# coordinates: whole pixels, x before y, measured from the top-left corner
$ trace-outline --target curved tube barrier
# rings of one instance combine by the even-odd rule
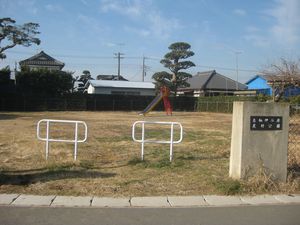
[[[145,159],[144,158],[144,143],[153,143],[166,144],[170,144],[170,161],[172,161],[173,155],[173,144],[177,144],[181,142],[183,138],[183,129],[181,124],[177,122],[165,122],[147,121],[136,121],[132,126],[132,137],[133,141],[140,143],[141,143],[141,160]],[[170,139],[168,140],[149,140],[145,139],[145,124],[155,124],[170,125]],[[142,128],[142,135],[141,139],[136,139],[135,134],[135,129],[137,124],[141,124]],[[180,136],[179,140],[174,141],[174,136],[173,138],[174,130],[174,125],[178,125],[180,129]]]
[[[45,148],[46,154],[46,160],[48,159],[49,151],[49,142],[61,142],[74,143],[74,160],[78,159],[77,158],[77,149],[78,143],[81,143],[86,141],[87,139],[87,127],[86,123],[82,121],[64,120],[44,119],[43,119],[39,121],[37,125],[37,137],[39,140],[46,141],[46,150]],[[66,123],[75,124],[74,139],[69,140],[67,139],[58,139],[50,138],[50,123]],[[83,124],[83,125],[85,129],[84,133],[85,135],[83,139],[78,139],[78,124]],[[42,123],[46,123],[46,137],[41,137],[40,134],[40,124]]]

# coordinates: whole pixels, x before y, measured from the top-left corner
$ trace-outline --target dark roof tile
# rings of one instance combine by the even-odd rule
[[[58,66],[62,69],[65,64],[55,59],[47,54],[43,51],[41,51],[41,52],[27,59],[20,61],[20,65],[23,66],[29,65],[46,66]]]
[[[247,86],[234,80],[218,73],[214,70],[211,71],[199,72],[194,76],[191,78],[189,78],[187,82],[190,84],[190,87],[184,88],[182,89],[192,89],[203,90],[207,89],[214,90],[236,90],[236,85],[238,84],[238,90],[244,90],[248,87]]]

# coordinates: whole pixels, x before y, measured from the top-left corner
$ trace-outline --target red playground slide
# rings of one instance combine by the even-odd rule
[[[163,85],[160,89],[160,94],[158,94],[155,98],[143,111],[138,114],[143,115],[145,115],[151,111],[152,110],[153,110],[156,105],[163,99],[164,107],[167,115],[172,115],[172,107],[170,101],[168,97],[170,94],[170,89],[168,87],[164,86]]]
[[[164,86],[163,85],[160,89],[162,96],[163,101],[165,110],[167,115],[172,115],[172,107],[170,101],[168,97],[170,94],[170,89],[168,87]]]

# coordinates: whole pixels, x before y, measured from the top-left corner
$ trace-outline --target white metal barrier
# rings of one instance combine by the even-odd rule
[[[61,142],[74,143],[74,160],[78,159],[77,158],[77,147],[78,143],[81,143],[86,141],[87,137],[87,126],[85,122],[81,121],[63,120],[43,119],[39,121],[37,125],[37,137],[39,140],[46,141],[46,159],[48,159],[49,149],[49,142]],[[61,139],[56,139],[50,138],[50,123],[66,123],[75,124],[74,139],[69,140]],[[83,139],[82,140],[78,139],[78,124],[83,124],[85,131],[84,130],[85,135]],[[40,124],[42,123],[46,123],[46,137],[44,138],[40,137]]]
[[[143,161],[144,157],[144,143],[153,143],[170,144],[170,161],[172,161],[173,155],[173,144],[176,144],[181,142],[183,137],[183,129],[181,124],[177,122],[164,122],[146,121],[137,121],[133,124],[132,129],[132,139],[136,142],[142,143],[141,144],[141,158]],[[169,125],[171,126],[170,131],[170,140],[146,140],[145,137],[145,124],[156,124]],[[136,139],[135,136],[135,128],[137,124],[141,124],[142,128],[142,135],[141,139]],[[180,136],[179,140],[175,141],[174,141],[173,137],[174,131],[174,125],[178,125],[180,128]]]

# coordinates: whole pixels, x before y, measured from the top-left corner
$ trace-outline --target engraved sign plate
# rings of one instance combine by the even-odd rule
[[[250,130],[264,131],[277,130],[282,130],[282,117],[280,116],[250,116]]]

